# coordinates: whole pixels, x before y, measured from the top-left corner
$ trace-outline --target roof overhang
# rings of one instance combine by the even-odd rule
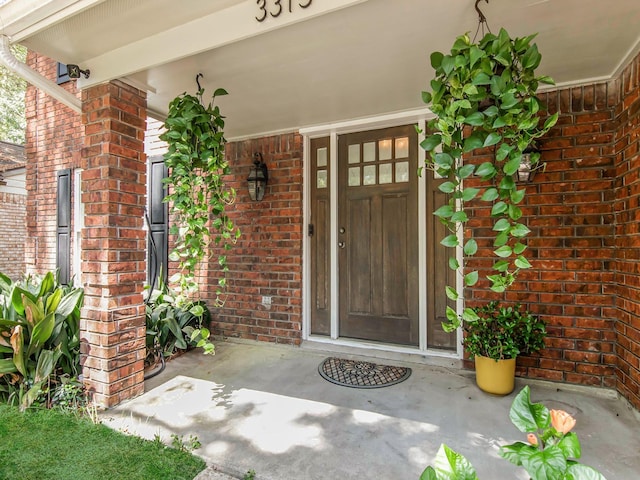
[[[81,0],[13,0],[0,7],[3,31],[15,41],[64,63],[74,63],[91,71],[90,79],[78,81],[81,88],[119,78],[148,91],[149,111],[162,118],[171,99],[182,92],[196,92],[195,75],[203,72],[205,95],[220,86],[231,93],[219,101],[226,118],[229,137],[249,136],[422,108],[420,93],[433,75],[428,59],[432,50],[447,51],[457,35],[477,30],[477,17],[473,0],[275,0]],[[538,72],[553,77],[560,86],[608,80],[619,72],[640,49],[640,2],[636,0],[492,0],[480,4],[493,31],[503,26],[515,37],[538,32],[537,42],[544,59]]]

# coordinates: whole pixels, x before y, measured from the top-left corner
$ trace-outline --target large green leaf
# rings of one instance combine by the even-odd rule
[[[492,146],[498,143],[502,140],[502,136],[499,133],[491,132],[486,138],[483,144],[483,147],[487,147]]]
[[[75,289],[63,297],[58,306],[56,310],[56,314],[61,315],[65,317],[69,316],[74,310],[77,307],[81,306],[84,293],[83,289],[77,288],[79,289]]]
[[[529,433],[535,432],[539,429],[543,429],[549,426],[550,422],[550,417],[549,410],[543,404],[531,403],[530,398],[530,389],[526,385],[517,395],[513,402],[510,410],[509,417],[516,428],[522,432]]]
[[[475,470],[469,461],[465,457],[449,448],[447,445],[442,444],[434,460],[433,469],[438,480],[478,480]]]
[[[498,453],[503,458],[507,460],[513,464],[517,466],[521,466],[521,459],[522,451],[527,450],[535,451],[538,448],[522,442],[515,442],[515,443],[508,445],[501,446]]]
[[[463,152],[466,153],[482,147],[484,143],[484,138],[479,132],[475,132],[465,139],[464,142]]]
[[[452,234],[447,236],[440,242],[443,246],[448,247],[455,247],[459,245],[458,238],[455,234]]]
[[[43,382],[51,375],[60,356],[61,352],[58,350],[53,351],[49,350],[42,350],[39,355],[35,373],[34,383]]]
[[[466,287],[470,287],[475,285],[478,281],[479,277],[479,273],[477,271],[473,271],[465,275],[464,279],[464,283]]]
[[[475,171],[476,176],[480,176],[484,179],[489,179],[496,175],[497,171],[493,164],[490,162],[486,162],[477,167],[476,172]]]
[[[523,451],[522,459],[522,466],[533,479],[562,479],[567,469],[567,462],[561,450],[556,446],[547,446],[543,451],[537,450],[533,452],[528,451]]]
[[[29,346],[27,352],[27,356],[30,356],[39,350],[51,336],[55,325],[55,313],[50,313],[37,323],[35,325],[32,332]]]
[[[25,310],[24,314],[28,324],[32,329],[35,325],[43,319],[45,315],[44,310],[41,306],[41,304],[34,301],[29,297],[23,294],[22,299]]]
[[[440,218],[449,218],[454,214],[454,210],[452,206],[448,205],[443,205],[437,209],[432,214]]]
[[[599,472],[591,467],[581,464],[570,464],[567,469],[567,473],[566,480],[606,480],[606,478]]]
[[[55,312],[62,298],[63,292],[62,288],[58,288],[52,294],[47,297],[45,304],[45,312],[47,313],[51,312]]]
[[[557,445],[563,452],[565,457],[568,458],[579,459],[581,456],[581,448],[579,440],[577,435],[573,432],[569,432],[563,436],[560,440]]]
[[[476,111],[467,116],[464,120],[464,123],[473,126],[479,126],[483,125],[484,121],[484,116],[482,112]]]
[[[13,373],[18,371],[14,362],[11,358],[0,358],[0,376],[4,374],[6,374]]]
[[[439,480],[439,479],[433,467],[429,466],[424,470],[419,479],[420,480]]]
[[[55,279],[53,274],[50,270],[43,278],[41,283],[39,292],[38,294],[38,298],[44,297],[45,295],[49,293],[54,289],[55,285]]]
[[[10,278],[6,275],[1,272],[0,273],[0,293],[4,293],[5,295],[9,295],[11,291],[12,282]]]
[[[23,294],[31,298],[35,303],[35,299],[31,293],[24,290],[17,286],[14,286],[11,295],[11,303],[14,309],[19,316],[24,316],[25,311],[24,306],[22,299]]]
[[[490,85],[491,83],[491,77],[485,73],[481,72],[473,77],[472,82],[473,84],[477,86],[486,85]]]
[[[462,199],[465,203],[472,200],[477,196],[480,191],[480,189],[471,187],[467,187],[463,189],[462,194]]]
[[[429,152],[433,150],[439,145],[442,143],[442,139],[441,135],[435,134],[425,138],[421,143],[421,146],[424,150]]]

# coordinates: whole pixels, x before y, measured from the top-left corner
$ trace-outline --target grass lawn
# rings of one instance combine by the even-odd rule
[[[45,479],[68,480],[153,480],[159,479],[192,480],[205,466],[205,462],[189,453],[166,447],[159,442],[149,441],[119,433],[103,425],[96,425],[87,420],[53,410],[31,410],[21,414],[17,408],[0,405],[0,480],[41,480]]]

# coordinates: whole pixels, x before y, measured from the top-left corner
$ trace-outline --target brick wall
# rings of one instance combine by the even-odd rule
[[[302,183],[302,137],[292,133],[227,144],[226,153],[234,177],[229,183],[236,189],[237,197],[235,204],[230,207],[230,215],[242,231],[242,237],[229,253],[228,294],[225,305],[221,309],[213,311],[213,333],[233,337],[297,345],[301,342],[302,308],[302,246],[303,238]],[[261,152],[269,170],[268,188],[263,201],[255,203],[249,199],[246,179],[252,166],[254,152]],[[218,272],[214,267],[209,270],[208,294],[211,298],[217,284]],[[271,307],[262,304],[262,296],[272,297]]]
[[[519,358],[517,373],[522,376],[618,389],[638,408],[638,370],[640,350],[640,330],[638,292],[640,284],[638,224],[638,109],[638,61],[637,57],[619,78],[608,82],[557,90],[540,95],[550,113],[560,112],[558,123],[540,143],[546,170],[527,186],[527,195],[522,205],[524,216],[522,220],[531,230],[527,254],[534,268],[522,272],[516,284],[504,295],[497,296],[488,290],[488,281],[482,281],[466,293],[470,304],[492,299],[521,303],[549,323],[545,349],[538,355]],[[480,240],[481,249],[470,265],[488,274],[493,259],[489,210],[478,203],[474,207],[469,227]],[[491,160],[490,152],[480,150],[469,161],[480,162]]]
[[[24,248],[26,233],[26,196],[19,194],[0,192],[0,228],[3,233],[0,236],[0,271],[11,278],[15,280],[21,277],[25,271],[25,259]]]
[[[616,372],[617,388],[636,408],[640,409],[640,212],[639,204],[640,196],[640,156],[639,152],[640,136],[640,55],[622,73],[615,85],[619,93],[619,102],[615,112],[614,122],[616,130],[614,149],[616,163],[617,185],[614,207],[616,218],[615,242],[616,252],[613,271],[615,276],[614,286],[617,297],[617,309],[618,321],[615,326],[617,345],[618,368]]]
[[[57,183],[56,172],[62,169],[80,167],[83,136],[81,116],[48,95],[28,84],[26,95],[26,116],[27,124],[25,145],[27,158],[26,170],[27,210],[25,251],[26,271],[33,273],[42,273],[56,268],[56,195]],[[29,52],[27,58],[27,65],[50,79],[55,80],[57,72],[57,63],[49,59]],[[62,86],[75,94],[75,82],[68,82]],[[72,190],[76,191],[77,185],[72,185]]]

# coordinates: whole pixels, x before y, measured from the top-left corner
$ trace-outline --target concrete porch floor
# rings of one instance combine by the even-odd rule
[[[465,455],[474,465],[481,480],[528,479],[527,474],[497,456],[498,446],[526,438],[509,422],[508,413],[514,397],[526,383],[530,385],[532,401],[568,411],[578,419],[576,428],[582,447],[582,462],[600,470],[608,480],[628,480],[640,478],[640,416],[612,392],[544,382],[517,380],[515,392],[504,398],[482,393],[475,385],[473,372],[452,368],[454,361],[435,360],[436,365],[412,362],[410,357],[384,359],[324,351],[314,347],[295,348],[257,343],[216,342],[216,356],[206,356],[195,350],[169,362],[163,374],[147,381],[145,394],[103,413],[103,421],[114,428],[149,438],[157,434],[169,444],[172,433],[182,437],[196,436],[203,446],[195,452],[211,465],[198,479],[242,478],[244,472],[255,470],[257,480],[352,479],[417,480],[443,443]],[[412,367],[410,379],[396,385],[377,389],[357,389],[338,386],[324,380],[317,372],[318,364],[331,355]]]

